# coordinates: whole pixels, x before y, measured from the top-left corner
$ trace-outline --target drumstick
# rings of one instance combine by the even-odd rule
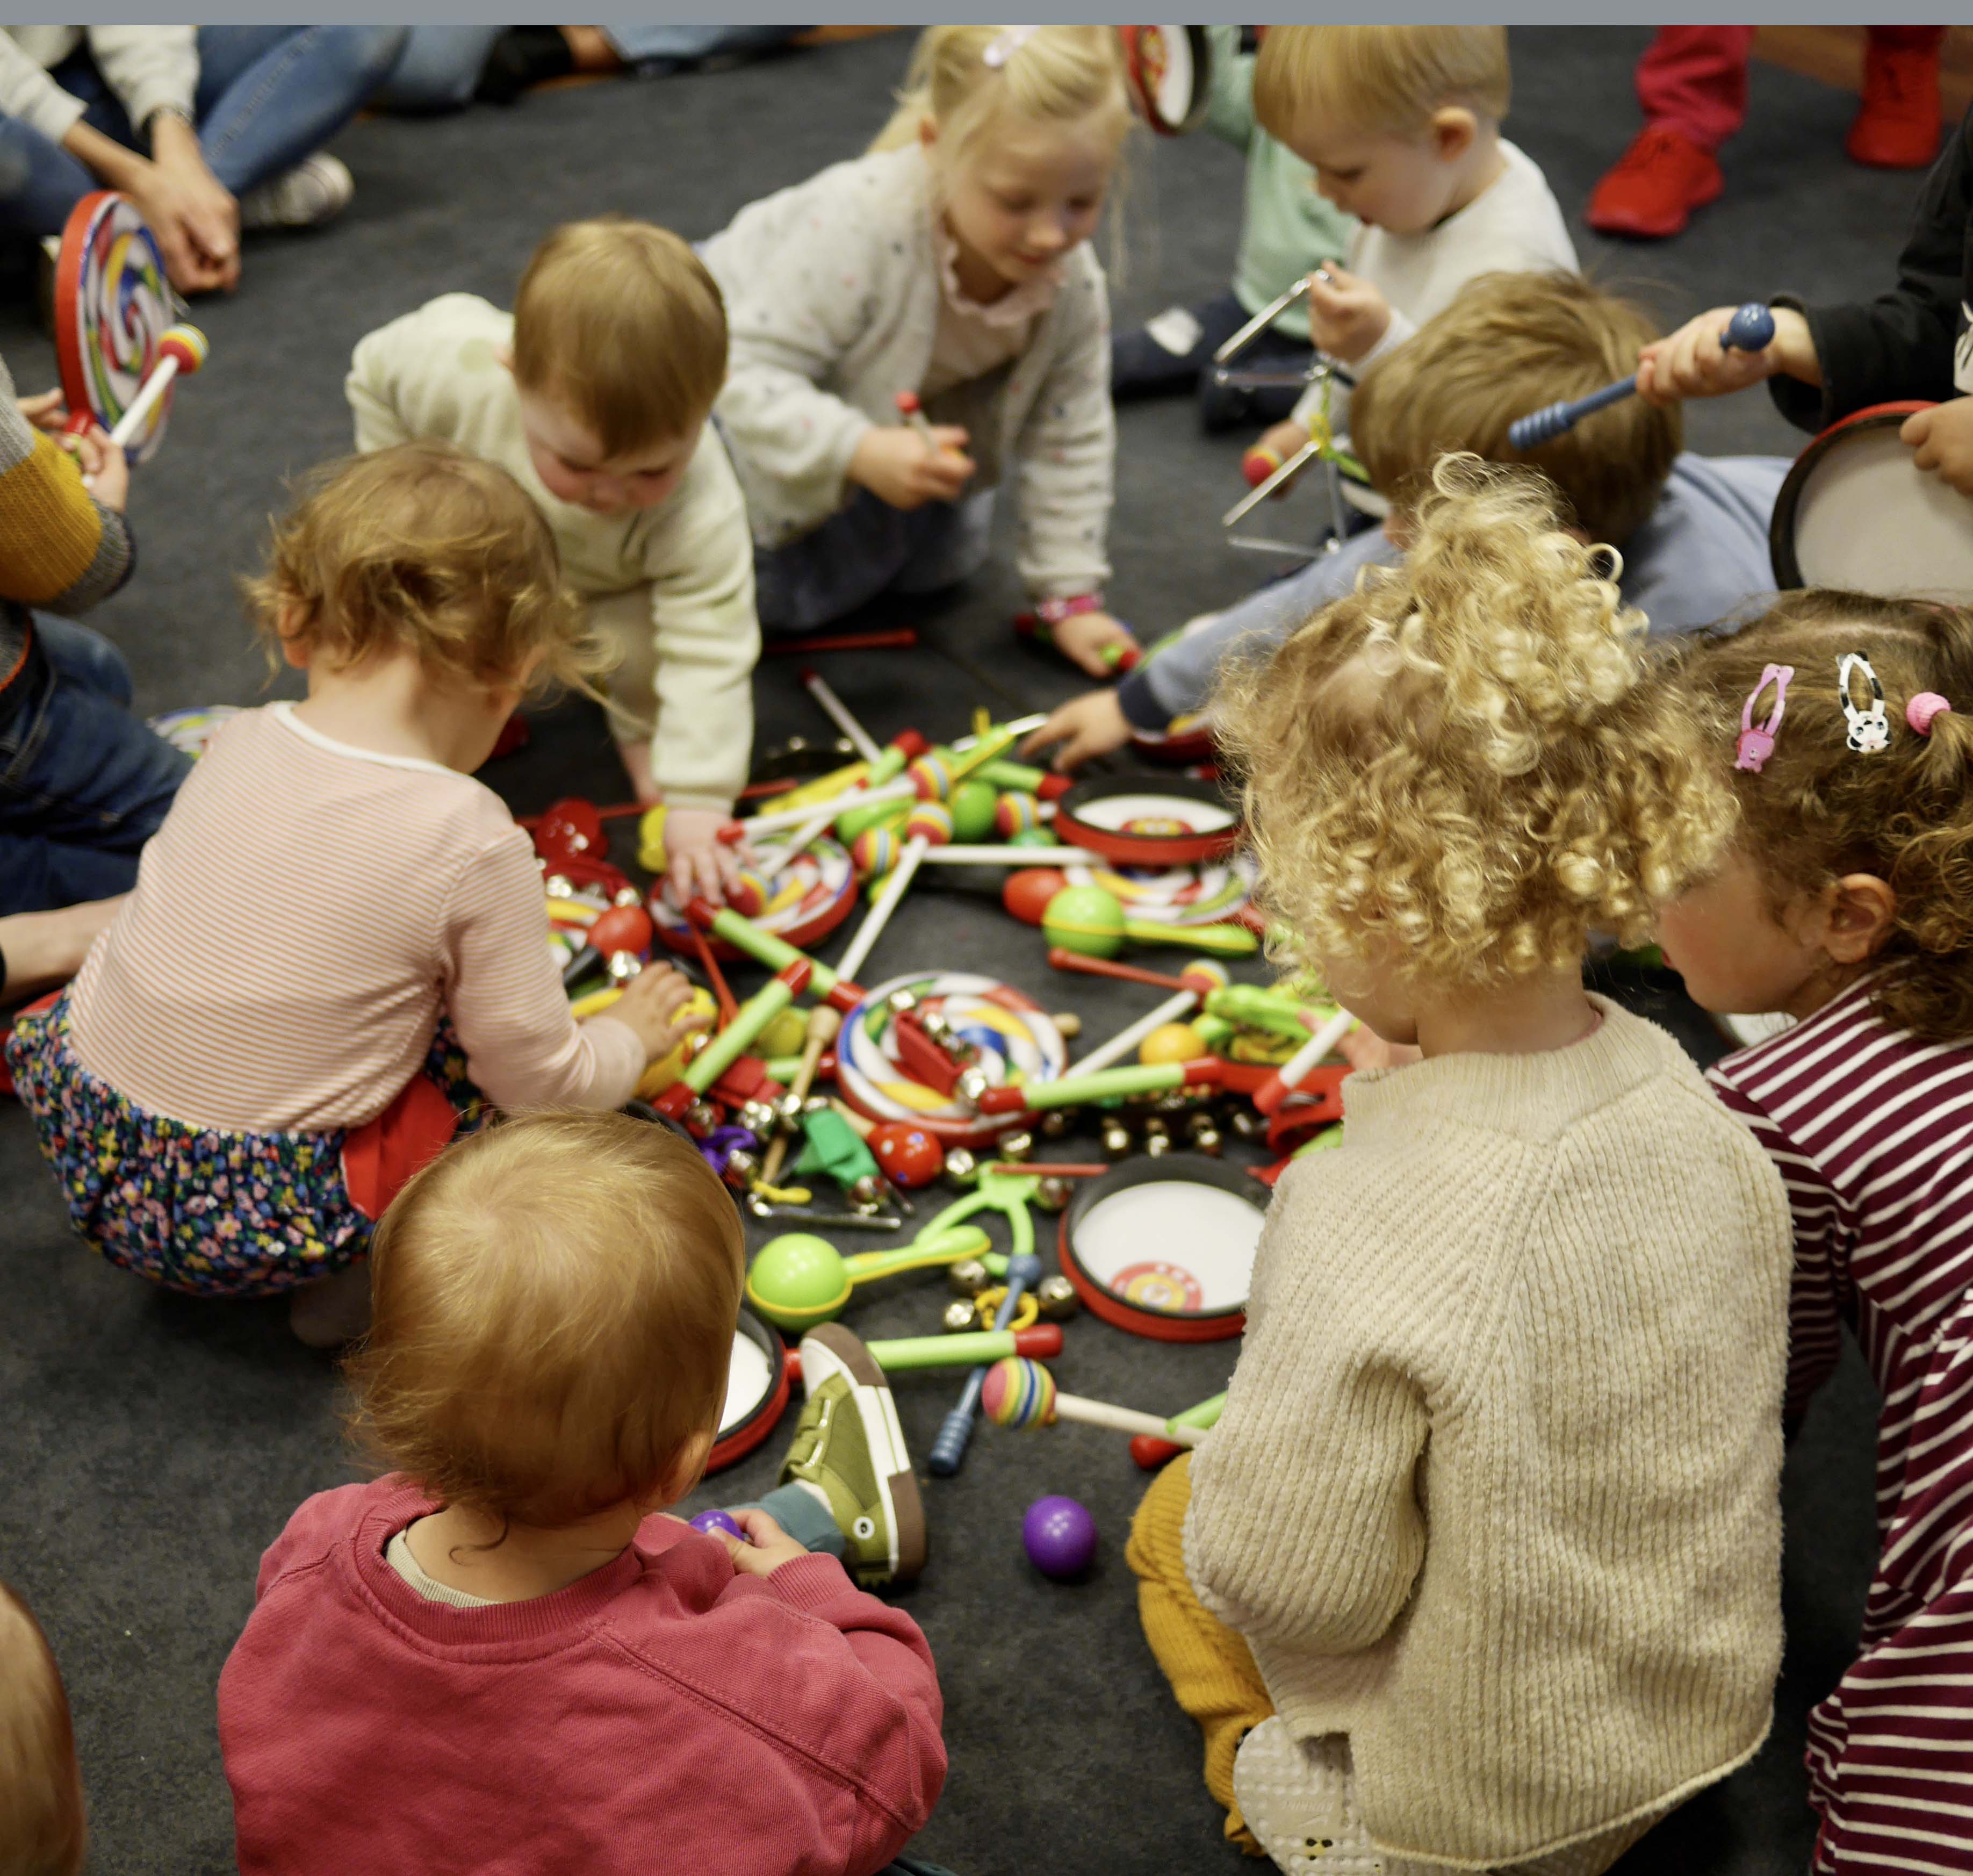
[[[1128,1056],[1147,1036],[1168,1023],[1180,1021],[1198,1007],[1203,994],[1202,981],[1173,994],[1073,1065],[1077,1075],[1097,1072]]]
[[[982,1366],[975,1367],[969,1376],[958,1403],[945,1418],[928,1455],[928,1468],[935,1475],[951,1477],[958,1472],[970,1436],[987,1370]],[[996,1315],[995,1331],[1007,1331],[1022,1296],[1040,1280],[1042,1272],[1039,1259],[1029,1252],[1010,1257],[1006,1275],[1006,1292]]]
[[[780,1012],[788,1007],[796,994],[807,987],[810,974],[805,960],[778,974],[750,997],[734,1019],[692,1060],[683,1076],[652,1104],[674,1118],[714,1085]]]
[[[813,670],[803,670],[800,679],[818,704],[846,737],[859,754],[875,767],[882,763],[884,752],[853,715],[848,710],[829,684]]]
[[[865,1344],[866,1351],[887,1373],[950,1367],[993,1360],[1016,1354],[1032,1357],[1060,1354],[1062,1340],[1060,1324],[1043,1321],[1022,1331],[970,1331],[944,1335],[882,1340]]]
[[[194,375],[205,361],[210,346],[202,332],[188,324],[179,323],[169,327],[159,338],[158,362],[110,434],[110,440],[123,447],[142,433],[152,410],[166,392],[177,375]]]
[[[955,844],[940,847],[927,855],[924,863],[937,865],[993,865],[1032,867],[1041,859],[1052,866],[1104,866],[1108,863],[1091,850],[1076,847],[1026,848],[1000,845]]]
[[[1263,1114],[1272,1116],[1301,1082],[1356,1025],[1356,1019],[1347,1010],[1339,1010],[1335,1017],[1323,1025],[1252,1097],[1255,1106]]]
[[[1581,398],[1553,403],[1517,420],[1508,428],[1509,447],[1519,450],[1530,450],[1562,434],[1587,416],[1635,394],[1638,378],[1635,374]],[[1775,328],[1772,313],[1766,305],[1748,302],[1735,312],[1721,339],[1722,346],[1754,352],[1764,349],[1773,340]]]
[[[822,1055],[834,1039],[841,1026],[841,1013],[826,1003],[817,1005],[810,1013],[804,1049],[789,1093],[797,1105],[809,1095]],[[770,1144],[760,1174],[761,1183],[771,1187],[775,1182],[790,1146],[790,1134],[779,1132]]]
[[[808,966],[813,988],[836,1007],[846,1013],[865,1000],[865,992],[843,971],[832,969],[726,907],[716,907],[704,898],[695,896],[685,905],[686,916],[695,929],[710,932],[773,971],[783,971],[799,962]]]
[[[943,452],[924,414],[921,401],[917,393],[908,391],[901,391],[895,394],[895,403],[901,418],[917,435],[929,454],[936,455]]]
[[[948,843],[952,824],[951,814],[939,803],[924,803],[914,810],[904,826],[909,839],[900,858],[837,967],[839,976],[853,977],[868,958],[931,846]]]

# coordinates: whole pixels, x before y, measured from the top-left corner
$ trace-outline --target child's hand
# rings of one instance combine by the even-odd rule
[[[1935,473],[1962,495],[1973,496],[1973,396],[1962,396],[1912,414],[1900,428],[1900,440],[1914,450],[1914,467]]]
[[[1117,666],[1102,656],[1104,648],[1112,644],[1137,650],[1135,637],[1121,622],[1101,611],[1075,614],[1048,629],[1055,647],[1087,674],[1101,679],[1115,676]]]
[[[787,1534],[771,1516],[757,1509],[741,1509],[730,1514],[747,1534],[748,1542],[721,1532],[736,1573],[767,1577],[784,1564],[808,1556],[808,1550]]]
[[[1723,347],[1720,341],[1738,308],[1723,306],[1697,316],[1668,337],[1647,345],[1641,351],[1638,376],[1638,394],[1648,401],[1663,407],[1685,398],[1729,395],[1780,374],[1816,387],[1821,384],[1821,367],[1806,320],[1799,313],[1785,307],[1772,308],[1776,334],[1768,346],[1757,352]]]
[[[1019,756],[1026,761],[1045,749],[1058,745],[1051,765],[1059,773],[1068,773],[1083,763],[1121,748],[1130,739],[1131,728],[1114,690],[1104,689],[1087,693],[1057,708],[1019,746]]]
[[[608,1016],[631,1028],[644,1046],[647,1063],[663,1059],[689,1035],[707,1026],[704,1016],[682,1013],[692,996],[693,986],[680,972],[667,964],[652,964],[630,981],[621,996],[607,1011]]]
[[[17,398],[17,404],[21,415],[34,428],[51,433],[59,432],[67,417],[62,391],[57,388],[31,397]]]
[[[1373,350],[1389,327],[1392,311],[1376,287],[1332,264],[1313,275],[1307,303],[1312,340],[1318,348],[1346,363],[1356,362]]]
[[[933,500],[955,501],[964,492],[977,465],[964,453],[969,434],[962,427],[930,426],[934,449],[913,429],[902,426],[875,427],[865,431],[851,459],[847,476],[894,508],[908,512]]]
[[[1266,453],[1277,465],[1287,463],[1310,442],[1310,434],[1301,424],[1291,417],[1265,429],[1248,453]],[[1276,486],[1269,499],[1277,500],[1284,498],[1300,480],[1299,471]]]
[[[681,905],[695,895],[702,895],[716,904],[723,903],[727,887],[737,882],[741,858],[716,837],[730,818],[712,810],[672,807],[668,810],[664,821],[664,841],[669,879]]]
[[[86,431],[69,434],[64,441],[77,457],[85,486],[102,506],[121,512],[126,505],[129,486],[129,467],[124,450],[99,426],[93,425]]]

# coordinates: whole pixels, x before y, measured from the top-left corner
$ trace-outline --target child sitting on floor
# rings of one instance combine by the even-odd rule
[[[929,1647],[910,1617],[854,1589],[839,1562],[803,1549],[762,1508],[737,1513],[747,1539],[701,1533],[662,1513],[696,1484],[720,1422],[742,1285],[744,1237],[731,1198],[688,1141],[666,1128],[620,1115],[549,1114],[500,1125],[460,1144],[411,1182],[377,1231],[375,1330],[353,1366],[359,1427],[391,1474],[308,1499],[262,1560],[254,1611],[219,1681],[219,1729],[245,1876],[340,1876],[352,1870],[538,1868],[638,1876],[653,1870],[874,1872],[928,1819],[945,1775],[941,1698]],[[772,1495],[810,1505],[800,1484]],[[846,1396],[836,1419],[861,1421]]]
[[[1418,1043],[1423,1060],[1349,1079],[1343,1146],[1297,1162],[1280,1184],[1255,1269],[1245,1338],[1219,1425],[1146,1495],[1130,1540],[1147,1636],[1205,1735],[1209,1788],[1284,1868],[1415,1876],[1422,1865],[1594,1876],[1676,1803],[1748,1759],[1766,1734],[1781,1649],[1779,1503],[1788,1223],[1779,1178],[1670,1036],[1583,988],[1580,962],[1592,927],[1641,938],[1654,907],[1716,862],[1729,815],[1688,712],[1647,679],[1643,631],[1530,476],[1453,458],[1441,467],[1404,568],[1377,573],[1234,683],[1224,711],[1271,910],[1340,1000],[1386,1040]]]
[[[525,689],[580,678],[603,661],[563,588],[548,524],[508,474],[443,444],[406,444],[335,467],[275,532],[268,573],[251,588],[260,630],[309,682],[307,699],[240,712],[220,727],[142,856],[137,885],[67,991],[17,1020],[7,1058],[81,1234],[106,1257],[175,1289],[215,1295],[296,1292],[292,1320],[303,1339],[333,1344],[361,1331],[368,1311],[365,1255],[371,1226],[398,1184],[487,1100],[500,1108],[620,1105],[692,1021],[674,1021],[691,988],[676,971],[647,970],[607,1015],[575,1023],[546,943],[541,875],[529,841],[497,796],[473,778]]]
[[[1322,194],[1358,221],[1343,268],[1330,267],[1313,281],[1306,303],[1314,345],[1359,375],[1455,301],[1469,280],[1484,273],[1577,270],[1575,254],[1559,208],[1539,167],[1498,131],[1510,104],[1510,75],[1506,28],[1495,25],[1276,25],[1262,43],[1253,77],[1255,110],[1263,127],[1314,166]],[[1265,434],[1263,444],[1284,461],[1306,443],[1322,409],[1321,392],[1312,388],[1291,417]],[[1327,421],[1340,431],[1346,408],[1340,390],[1331,389]]]
[[[963,579],[985,561],[994,488],[1013,477],[1019,506],[1019,568],[1039,621],[1074,663],[1100,676],[1131,638],[1102,606],[1114,453],[1106,283],[1090,244],[1132,116],[1118,35],[1104,26],[938,25],[920,38],[899,110],[867,154],[746,208],[703,250],[726,296],[733,332],[731,373],[716,408],[752,514],[761,620],[771,630],[807,632],[888,591],[926,593]],[[900,393],[923,401],[919,429],[901,420]]]
[[[1811,1802],[1823,1821],[1814,1868],[1821,1875],[1973,1865],[1973,1819],[1965,1803],[1967,1676],[1973,1671],[1973,1586],[1968,1577],[1973,1472],[1973,616],[1923,602],[1811,591],[1790,594],[1733,637],[1695,644],[1680,695],[1703,725],[1740,810],[1735,845],[1716,876],[1664,909],[1661,941],[1696,1001],[1717,1012],[1782,1012],[1797,1025],[1715,1066],[1710,1077],[1779,1168],[1793,1214],[1795,1268],[1790,1309],[1788,1413],[1796,1419],[1835,1365],[1845,1321],[1855,1334],[1880,1390],[1877,1567],[1865,1606],[1860,1657],[1809,1717]]]
[[[751,674],[760,649],[745,505],[719,437],[706,421],[727,370],[727,324],[718,287],[685,241],[647,223],[607,218],[559,227],[538,248],[522,279],[511,316],[473,294],[447,294],[371,333],[357,345],[346,386],[361,451],[426,437],[452,443],[509,471],[528,493],[553,529],[564,576],[620,658],[608,706],[620,754],[639,800],[665,804],[664,846],[680,899],[700,891],[718,900],[738,863],[715,839],[745,781],[752,740]]]
[[[1589,393],[1621,375],[1654,328],[1642,310],[1569,273],[1500,273],[1477,278],[1405,345],[1369,368],[1353,397],[1354,447],[1392,512],[1382,529],[1369,530],[1225,611],[1194,621],[1116,686],[1070,700],[1029,738],[1023,752],[1057,746],[1056,765],[1068,769],[1205,708],[1222,663],[1264,651],[1352,589],[1365,566],[1399,565],[1407,507],[1446,450],[1472,452],[1490,461],[1527,461],[1541,470],[1563,498],[1579,538],[1611,544],[1621,552],[1618,586],[1626,604],[1642,609],[1654,632],[1680,632],[1713,624],[1773,584],[1769,536],[1771,511],[1790,463],[1783,457],[1706,458],[1683,450],[1680,412],[1626,399],[1527,453],[1513,451],[1507,440],[1512,423],[1532,410]]]
[[[53,1653],[30,1610],[3,1584],[0,1584],[0,1871],[6,1876],[79,1876],[84,1862],[87,1836],[80,1778],[68,1704]]]

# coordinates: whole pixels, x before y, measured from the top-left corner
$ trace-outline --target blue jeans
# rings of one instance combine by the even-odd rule
[[[601,29],[617,53],[630,66],[663,70],[714,57],[741,57],[767,51],[784,43],[803,30],[800,27],[730,24],[721,25],[663,22],[607,26]]]
[[[201,149],[216,178],[237,196],[295,166],[348,121],[398,60],[407,34],[402,26],[221,26],[198,28],[200,75],[194,103]],[[0,116],[0,230],[38,237],[60,234],[74,203],[101,185],[77,158],[21,120]],[[84,122],[129,148],[142,150],[146,146],[84,48],[74,54],[51,74],[57,85],[85,103]]]
[[[139,851],[166,815],[191,761],[130,714],[131,680],[122,656],[110,642],[87,627],[37,614],[34,630],[47,660],[34,696],[25,699],[0,731],[0,915],[51,909],[126,892],[136,882]]]
[[[479,77],[502,27],[424,22],[412,25],[398,64],[370,100],[378,109],[408,113],[434,113],[463,108],[472,103]]]
[[[894,509],[866,489],[859,487],[848,503],[813,529],[774,550],[755,549],[756,605],[761,624],[770,634],[806,634],[833,623],[888,591],[909,595],[939,591],[972,575],[987,558],[995,493],[990,489],[970,493],[957,503],[931,502],[909,512]]]

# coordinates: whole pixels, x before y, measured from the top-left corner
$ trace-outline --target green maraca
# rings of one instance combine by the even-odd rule
[[[1043,911],[1042,927],[1049,945],[1087,955],[1111,959],[1121,954],[1127,942],[1168,945],[1226,957],[1250,956],[1258,949],[1258,939],[1243,925],[1225,924],[1184,927],[1133,921],[1127,918],[1121,902],[1104,888],[1092,886],[1065,887],[1049,900]]]
[[[764,1318],[784,1331],[799,1331],[832,1319],[848,1304],[854,1285],[901,1272],[945,1265],[984,1255],[990,1241],[986,1233],[974,1226],[924,1234],[911,1244],[894,1251],[864,1252],[846,1257],[825,1240],[811,1233],[793,1233],[777,1236],[761,1247],[748,1269],[744,1291],[748,1304]]]

